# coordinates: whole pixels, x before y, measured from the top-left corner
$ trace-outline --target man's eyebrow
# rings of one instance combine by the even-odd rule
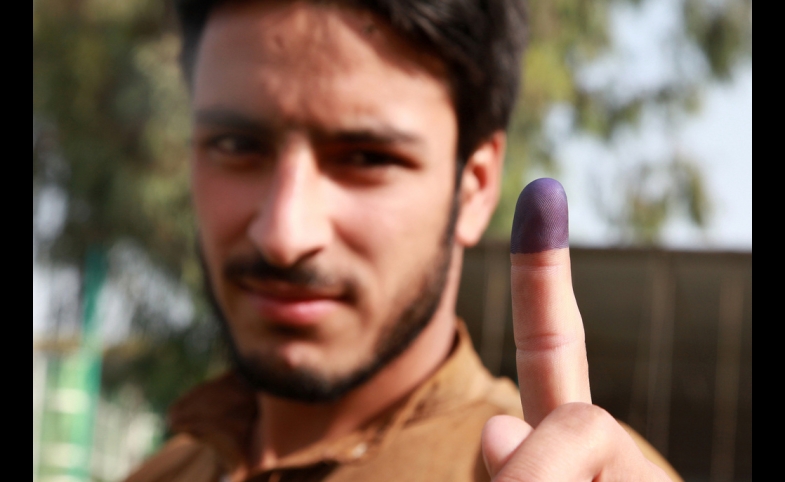
[[[256,118],[250,117],[235,111],[223,109],[202,109],[195,112],[195,121],[197,125],[204,125],[237,129],[242,130],[251,130],[268,132],[272,130],[271,125],[267,122]]]
[[[328,141],[352,144],[403,144],[418,145],[423,143],[423,139],[415,134],[403,131],[387,126],[374,126],[376,127],[341,129],[330,132],[318,130],[313,131],[311,135],[317,142],[322,141]]]
[[[389,125],[371,123],[375,125],[328,129],[318,126],[304,129],[315,142],[337,142],[351,144],[381,144],[385,145],[400,144],[417,146],[425,143],[423,138],[414,133],[401,130]],[[224,109],[202,109],[195,112],[195,121],[197,125],[213,126],[248,131],[255,131],[270,134],[277,129],[271,123],[263,119],[251,117],[236,111]]]

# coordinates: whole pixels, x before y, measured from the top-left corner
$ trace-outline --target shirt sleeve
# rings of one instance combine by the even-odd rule
[[[127,478],[125,482],[217,482],[221,480],[223,471],[217,454],[210,448],[187,435],[178,435],[173,438],[159,451],[138,468]]]

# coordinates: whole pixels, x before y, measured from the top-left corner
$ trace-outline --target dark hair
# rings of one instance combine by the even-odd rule
[[[459,160],[463,164],[479,145],[496,131],[506,129],[516,100],[521,74],[520,62],[526,39],[526,17],[523,0],[333,0],[333,2],[373,13],[386,20],[399,35],[438,58],[446,65],[458,121],[459,135],[457,150]],[[187,80],[192,76],[199,41],[211,9],[228,0],[178,0],[177,7],[183,38],[181,61]]]

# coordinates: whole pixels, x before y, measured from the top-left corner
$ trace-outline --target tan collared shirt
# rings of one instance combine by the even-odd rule
[[[162,450],[129,477],[128,482],[268,482],[319,481],[341,482],[358,481],[445,481],[464,482],[489,480],[480,452],[480,434],[485,423],[490,417],[500,414],[522,416],[518,389],[510,380],[493,378],[482,365],[464,327],[460,325],[454,350],[440,369],[393,410],[378,417],[366,426],[341,438],[314,444],[279,460],[276,466],[264,471],[253,471],[248,466],[246,455],[256,411],[254,394],[237,375],[229,374],[200,386],[176,403],[170,413],[170,426],[175,435]],[[680,480],[668,463],[640,436],[631,432],[646,456],[669,473],[676,480]]]

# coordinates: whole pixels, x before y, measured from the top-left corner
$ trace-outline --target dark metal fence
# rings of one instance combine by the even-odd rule
[[[631,249],[571,249],[574,289],[585,323],[593,401],[640,432],[662,452],[688,481],[743,481],[752,479],[752,253],[670,251]],[[510,300],[508,245],[501,243],[486,243],[467,252],[457,312],[465,319],[483,361],[492,372],[516,379]]]

